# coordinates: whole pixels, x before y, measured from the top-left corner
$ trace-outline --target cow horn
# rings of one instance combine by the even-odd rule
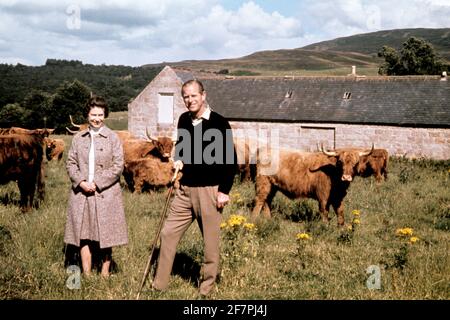
[[[367,156],[371,154],[373,152],[374,148],[374,143],[372,143],[372,147],[370,151],[363,151],[359,152],[359,156]]]
[[[66,128],[66,129],[69,133],[74,134],[75,134],[79,131],[74,131],[70,129],[67,127]]]
[[[323,149],[323,144],[321,144],[320,152],[321,150],[322,152],[323,153],[328,156],[336,156],[337,154],[336,152],[332,151],[327,151]]]
[[[148,138],[152,141],[157,141],[158,139],[152,136],[149,132],[149,130],[147,126],[146,128],[146,132],[147,138]]]
[[[79,128],[80,128],[80,125],[78,125],[74,123],[71,115],[69,115],[69,116],[72,126]]]

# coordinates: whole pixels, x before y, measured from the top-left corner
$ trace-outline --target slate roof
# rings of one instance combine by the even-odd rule
[[[450,80],[441,82],[441,77],[432,76],[410,77],[366,77],[343,76],[339,77],[293,77],[287,78],[277,77],[237,77],[233,79],[219,78],[204,78],[198,77],[203,83],[207,92],[207,99],[212,108],[230,120],[247,121],[293,122],[367,124],[421,127],[433,127],[450,128]],[[342,98],[347,91],[351,94],[349,99]]]

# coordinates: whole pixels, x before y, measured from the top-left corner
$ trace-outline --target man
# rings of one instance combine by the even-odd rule
[[[168,285],[178,243],[195,218],[201,230],[204,242],[204,260],[201,273],[199,292],[201,296],[206,296],[211,293],[215,283],[219,267],[220,253],[219,247],[221,215],[222,210],[229,201],[229,192],[232,186],[236,169],[236,159],[230,126],[227,120],[217,113],[211,110],[206,101],[206,93],[201,82],[197,80],[190,80],[183,84],[181,92],[185,104],[188,110],[180,116],[178,124],[178,141],[175,148],[175,167],[182,170],[183,174],[180,183],[180,187],[176,192],[161,233],[161,243],[158,264],[155,277],[152,285],[155,290],[165,290]]]

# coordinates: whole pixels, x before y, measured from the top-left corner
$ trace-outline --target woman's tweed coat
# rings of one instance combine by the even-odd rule
[[[100,248],[105,248],[127,244],[128,240],[127,227],[124,211],[120,178],[124,165],[122,144],[116,133],[104,126],[98,135],[94,135],[95,151],[95,170],[94,181],[97,187],[95,197],[91,197],[95,203],[94,207],[97,211]],[[84,180],[88,181],[88,158],[91,139],[88,129],[80,132],[74,136],[69,152],[66,166],[72,185],[70,192],[64,241],[65,243],[79,246],[83,216],[83,211],[86,207],[87,198],[83,193],[78,185]]]

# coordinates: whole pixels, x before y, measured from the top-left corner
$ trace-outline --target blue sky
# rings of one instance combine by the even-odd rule
[[[358,0],[281,0],[277,1],[261,0],[244,1],[236,0],[96,0],[0,0],[0,63],[35,65],[43,65],[47,58],[78,60],[93,64],[108,64],[137,66],[145,64],[197,59],[217,59],[241,57],[257,51],[298,48],[313,43],[345,36],[382,30],[405,28],[450,28],[450,0],[444,0],[382,0],[378,1]]]

